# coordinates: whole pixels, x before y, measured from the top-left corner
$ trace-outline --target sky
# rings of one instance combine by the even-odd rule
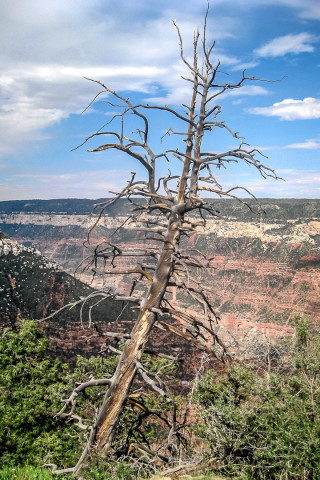
[[[101,81],[133,102],[166,105],[176,108],[190,102],[190,84],[181,78],[185,71],[180,58],[179,42],[173,20],[177,20],[183,39],[185,56],[191,55],[194,29],[202,24],[207,5],[206,0],[9,0],[0,3],[0,65],[0,200],[67,198],[105,198],[125,185],[133,170],[142,175],[141,167],[118,152],[91,153],[86,150],[98,144],[94,141],[74,150],[86,138],[111,119],[116,109],[106,102],[111,99],[102,95],[86,109],[101,88],[84,77]],[[245,68],[247,76],[280,81],[272,82],[247,82],[244,87],[223,95],[219,100],[222,110],[220,117],[252,146],[258,148],[268,157],[262,161],[275,170],[283,180],[262,179],[256,171],[243,165],[233,165],[219,173],[218,179],[226,189],[240,184],[259,197],[290,198],[320,198],[320,0],[212,0],[208,17],[207,41],[216,41],[213,56],[214,61],[220,60],[222,74],[227,82],[238,82]],[[171,116],[166,116],[161,112],[150,111],[150,143],[155,152],[181,145],[181,137],[175,136],[161,138],[170,127],[181,131],[182,126]],[[235,146],[233,137],[224,133],[212,132],[206,142],[211,151],[220,152]],[[159,167],[159,175],[176,170],[179,166],[163,161]],[[127,124],[130,133],[140,125],[132,125]]]

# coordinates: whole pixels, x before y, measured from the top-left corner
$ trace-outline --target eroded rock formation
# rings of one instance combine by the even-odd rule
[[[254,356],[267,343],[293,332],[292,321],[296,313],[302,312],[309,315],[314,325],[319,328],[320,320],[320,200],[272,200],[261,200],[263,213],[252,212],[237,202],[221,200],[215,202],[215,208],[221,213],[216,217],[208,218],[206,231],[199,230],[190,237],[185,246],[194,249],[194,253],[200,260],[203,253],[210,262],[205,277],[200,271],[195,272],[210,289],[212,302],[221,319],[217,328],[222,335],[232,351],[243,357]],[[57,262],[69,273],[78,272],[78,277],[87,283],[92,282],[92,272],[83,273],[79,264],[84,265],[91,250],[82,245],[95,218],[92,212],[93,201],[78,201],[55,201],[0,202],[0,228],[13,238],[27,246],[34,246],[49,258]],[[96,241],[109,237],[124,221],[128,212],[129,204],[121,203],[106,212],[94,234]],[[130,279],[104,276],[93,280],[99,288],[109,285],[124,292],[128,291]],[[129,243],[135,244],[143,239],[134,223],[127,222],[121,230],[122,237],[127,237]]]
[[[135,310],[131,309],[129,305],[107,298],[100,302],[102,297],[93,296],[83,304],[80,299],[96,294],[94,290],[77,279],[64,272],[56,263],[41,255],[39,251],[11,240],[0,231],[0,328],[10,327],[16,328],[20,319],[36,319],[50,340],[49,351],[52,355],[70,363],[74,365],[77,355],[87,356],[98,355],[101,349],[108,355],[107,345],[118,347],[119,338],[123,334],[128,334],[131,330],[135,315]],[[156,329],[146,350],[179,356],[180,360],[177,374],[186,385],[193,378],[200,362],[201,354],[191,347],[182,339],[162,330]],[[51,316],[54,312],[59,311],[62,307],[80,300],[80,302],[71,308],[62,309],[58,314]],[[110,334],[119,333],[119,337]]]

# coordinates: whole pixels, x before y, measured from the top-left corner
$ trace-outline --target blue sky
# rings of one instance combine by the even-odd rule
[[[109,196],[109,190],[117,191],[125,183],[131,171],[140,171],[133,161],[114,153],[87,153],[86,148],[70,151],[112,117],[112,109],[102,102],[95,103],[84,115],[80,114],[99,90],[94,83],[86,81],[85,76],[98,79],[135,102],[177,105],[188,102],[190,86],[180,78],[185,71],[180,61],[177,35],[172,20],[176,19],[183,35],[186,55],[191,52],[194,27],[202,25],[206,4],[205,0],[67,0],[12,0],[0,3],[1,30],[0,117],[0,200],[42,198],[96,198]],[[213,58],[219,59],[228,82],[240,80],[243,67],[247,69],[247,75],[271,79],[284,79],[275,83],[252,82],[218,100],[223,109],[221,116],[233,130],[239,131],[252,146],[260,148],[269,158],[265,162],[277,171],[286,181],[262,180],[254,170],[235,166],[223,172],[220,180],[225,186],[244,185],[259,197],[320,198],[320,0],[212,0],[208,21],[208,38],[217,40]],[[152,145],[156,152],[174,146],[180,139],[170,137],[164,146],[158,140],[169,127],[180,128],[174,120],[151,112],[150,117]],[[212,150],[219,151],[234,145],[232,137],[212,134],[208,142]],[[168,165],[163,163],[159,173],[166,173]]]

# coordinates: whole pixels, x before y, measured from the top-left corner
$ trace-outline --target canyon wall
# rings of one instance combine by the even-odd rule
[[[103,305],[95,307],[95,320],[89,328],[89,316],[90,308],[97,300],[97,296],[90,299],[90,295],[95,294],[94,290],[65,272],[54,262],[43,256],[35,248],[25,246],[8,238],[0,232],[0,328],[10,327],[15,329],[22,319],[34,319],[38,322],[50,339],[50,353],[64,360],[74,362],[77,355],[84,355],[97,354],[106,339],[103,334],[113,327],[117,328],[117,318],[121,323],[121,329],[129,328],[134,316],[129,309],[124,318],[122,314],[123,306],[109,299],[105,300]],[[83,307],[78,301],[89,296],[88,300]],[[63,308],[74,303],[73,308]]]
[[[320,329],[320,200],[268,200],[261,200],[261,209],[251,203],[253,211],[237,202],[226,200],[214,201],[218,216],[208,217],[205,231],[200,229],[187,239],[183,247],[191,249],[200,262],[204,257],[210,260],[205,275],[199,269],[195,272],[199,280],[210,289],[210,297],[220,320],[217,330],[231,350],[243,357],[251,356],[280,337],[292,334],[294,316],[299,313],[308,314],[315,328]],[[92,279],[92,271],[83,272],[83,268],[89,261],[92,250],[84,245],[88,230],[95,222],[96,214],[92,213],[94,202],[89,200],[51,200],[53,201],[0,202],[0,228],[13,239],[22,243],[27,247],[34,247],[71,274],[75,273],[80,280],[99,288],[111,287],[127,293],[130,279],[125,276],[121,278],[105,275]],[[144,240],[133,222],[124,223],[131,207],[124,201],[104,212],[99,226],[95,230],[92,245],[109,237],[122,225],[120,236],[133,246]]]
[[[107,346],[117,347],[122,335],[129,335],[137,312],[128,305],[111,298],[100,296],[97,291],[61,270],[59,266],[45,257],[32,247],[27,247],[10,239],[0,231],[0,331],[6,327],[17,328],[23,319],[35,319],[50,340],[48,353],[74,366],[78,355],[86,356],[98,355],[102,350],[107,357],[111,353]],[[162,330],[155,329],[146,349],[151,353],[165,353],[179,357],[177,376],[186,386],[193,379],[200,364],[202,354],[182,339]]]

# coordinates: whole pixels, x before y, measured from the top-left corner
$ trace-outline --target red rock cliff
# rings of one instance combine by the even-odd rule
[[[251,355],[267,342],[273,342],[275,338],[293,333],[292,321],[296,313],[307,313],[316,327],[320,327],[320,200],[262,200],[264,214],[254,214],[234,202],[223,201],[215,202],[222,215],[208,220],[206,231],[200,230],[189,238],[185,246],[193,248],[195,256],[204,254],[211,261],[205,275],[197,271],[198,278],[210,288],[212,302],[221,319],[217,328],[232,350],[243,356]],[[28,202],[28,211],[20,207],[20,211],[1,209],[0,201],[1,223],[0,228],[16,240],[39,249],[43,254],[56,261],[69,273],[77,271],[80,278],[89,283],[92,279],[90,273],[84,274],[78,264],[84,265],[90,251],[82,245],[86,232],[95,219],[85,212],[74,214],[53,210],[49,212],[40,212]],[[128,206],[121,204],[118,209],[104,215],[101,223],[95,233],[96,241],[108,237],[114,229],[119,227],[125,220]],[[126,292],[131,279],[104,276],[95,280],[96,286],[108,285]],[[135,245],[139,240],[139,233],[134,225],[126,224],[122,230],[122,235],[127,237],[129,244]]]

